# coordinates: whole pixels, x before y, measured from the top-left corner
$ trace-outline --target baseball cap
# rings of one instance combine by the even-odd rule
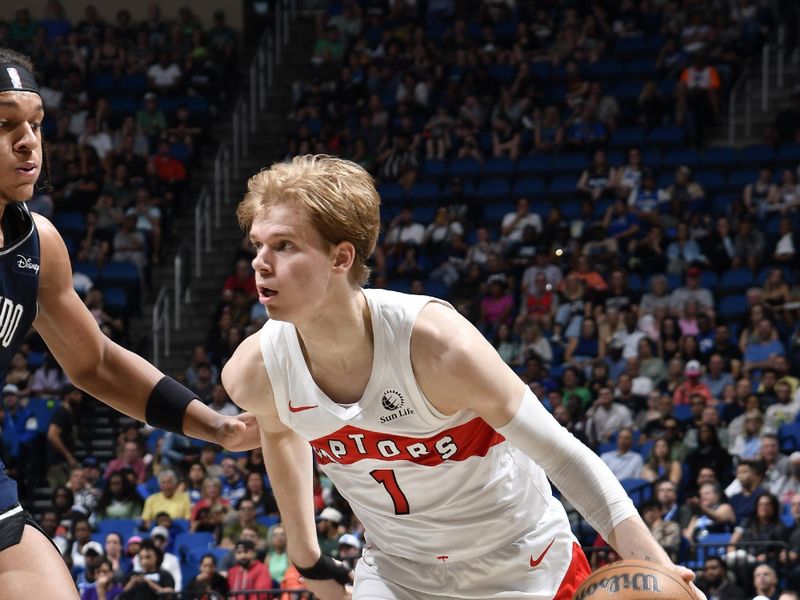
[[[339,511],[331,507],[327,507],[322,510],[317,518],[318,521],[327,520],[337,524],[341,523],[342,519],[342,513]]]
[[[255,550],[255,545],[253,541],[249,539],[239,539],[236,543],[236,548],[242,547],[246,550]]]
[[[3,394],[18,394],[19,392],[19,387],[14,384],[6,384],[3,388]]]
[[[696,360],[691,360],[687,362],[685,369],[685,374],[691,376],[701,375],[701,368],[699,362]]]
[[[150,534],[151,538],[158,536],[164,537],[166,541],[169,540],[169,533],[168,529],[162,526],[156,526],[151,530]]]
[[[356,536],[352,534],[346,533],[341,536],[338,541],[339,545],[347,545],[353,547],[358,550],[361,549],[361,542]]]
[[[137,535],[132,535],[127,541],[126,547],[129,547],[131,544],[136,543],[142,543],[143,539],[141,536]]]
[[[92,551],[101,556],[104,554],[103,548],[99,542],[95,541],[88,541],[81,551],[82,555],[86,556],[88,552]]]
[[[698,277],[700,276],[702,272],[700,268],[696,266],[693,266],[688,268],[686,274],[691,277]]]

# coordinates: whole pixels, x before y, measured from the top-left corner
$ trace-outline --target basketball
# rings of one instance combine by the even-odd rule
[[[659,598],[674,600],[695,600],[696,598],[688,584],[671,567],[641,560],[625,560],[604,567],[594,572],[584,581],[574,596],[574,600],[649,600]]]

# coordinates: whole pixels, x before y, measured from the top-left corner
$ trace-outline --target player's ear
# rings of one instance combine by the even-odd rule
[[[352,266],[355,261],[356,254],[355,249],[352,243],[347,241],[343,241],[333,247],[333,267],[335,271],[340,271],[346,273]]]

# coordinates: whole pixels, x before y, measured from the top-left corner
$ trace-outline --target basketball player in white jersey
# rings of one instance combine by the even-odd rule
[[[313,592],[325,600],[345,598],[348,575],[339,562],[321,555],[316,536],[312,492],[312,455],[365,526],[366,547],[355,571],[353,597],[363,600],[424,600],[501,598],[569,600],[590,569],[571,532],[565,511],[551,493],[548,476],[622,557],[672,563],[650,534],[621,486],[601,460],[562,428],[480,334],[450,306],[436,299],[361,288],[368,276],[366,261],[375,247],[379,226],[379,199],[370,176],[355,163],[325,156],[303,156],[252,176],[237,215],[257,250],[253,263],[261,302],[272,320],[240,346],[223,371],[223,382],[234,401],[258,417],[265,461],[289,540],[288,553]],[[683,568],[680,575],[691,581],[693,573]]]

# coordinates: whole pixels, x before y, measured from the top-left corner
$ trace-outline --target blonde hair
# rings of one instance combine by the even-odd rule
[[[371,176],[359,165],[350,161],[326,155],[303,155],[295,157],[289,162],[277,163],[251,177],[243,200],[237,208],[237,217],[240,225],[245,232],[249,232],[255,218],[260,212],[272,206],[286,204],[302,208],[310,219],[312,225],[329,244],[333,245],[346,241],[354,245],[356,258],[350,273],[352,281],[358,285],[364,285],[369,277],[368,259],[375,248],[380,227],[380,199]]]

